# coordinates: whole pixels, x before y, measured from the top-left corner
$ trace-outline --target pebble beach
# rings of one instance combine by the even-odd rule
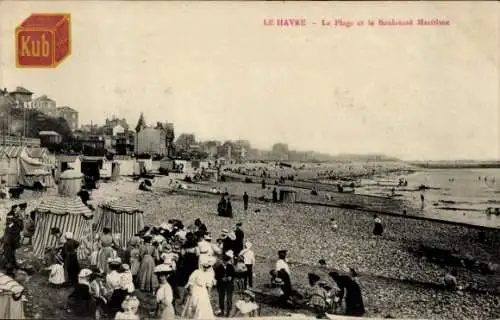
[[[274,264],[277,250],[288,248],[294,286],[300,291],[307,287],[307,272],[319,272],[318,259],[325,259],[330,269],[344,270],[353,266],[360,274],[359,280],[369,317],[384,317],[438,319],[491,319],[500,317],[500,275],[497,271],[490,274],[481,274],[464,268],[459,270],[458,282],[467,290],[453,292],[445,291],[438,287],[443,276],[450,269],[417,256],[410,250],[422,244],[447,249],[453,248],[457,255],[470,257],[493,264],[498,264],[500,259],[498,246],[478,243],[476,229],[453,226],[424,221],[409,220],[399,217],[381,216],[386,230],[381,238],[372,236],[373,216],[363,211],[298,204],[274,203],[251,200],[249,212],[244,213],[241,198],[242,191],[247,191],[251,197],[258,197],[270,191],[258,189],[258,185],[245,184],[236,182],[224,183],[187,184],[188,190],[207,190],[215,186],[232,194],[234,219],[218,217],[215,210],[220,196],[193,191],[189,192],[168,190],[171,177],[154,178],[153,192],[138,191],[138,183],[124,177],[115,182],[101,183],[100,188],[93,191],[92,196],[95,205],[105,200],[124,199],[135,201],[144,211],[146,224],[158,225],[172,218],[179,219],[188,224],[200,217],[215,237],[224,229],[233,229],[237,222],[242,222],[246,239],[252,242],[257,258],[255,270],[256,288],[262,287],[269,282],[268,273]],[[26,285],[31,302],[27,313],[44,317],[64,319],[72,317],[65,313],[64,303],[67,293],[65,289],[48,288],[46,275],[34,274]],[[290,311],[263,306],[262,315],[282,315]],[[147,316],[151,303],[150,298],[143,296],[143,312]],[[338,225],[338,230],[334,231],[331,224],[332,217]],[[36,202],[25,195],[30,207]],[[29,247],[21,253],[29,258]],[[46,297],[58,297],[57,302]]]

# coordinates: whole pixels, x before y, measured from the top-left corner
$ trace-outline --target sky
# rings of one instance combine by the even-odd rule
[[[0,86],[11,90],[20,84],[39,95],[46,94],[60,105],[68,105],[80,111],[80,124],[99,123],[114,115],[125,118],[134,127],[142,111],[148,124],[163,121],[174,122],[177,135],[182,132],[194,133],[200,139],[247,139],[256,147],[269,149],[274,142],[287,142],[291,148],[336,154],[351,153],[381,153],[407,160],[500,159],[499,46],[499,5],[494,2],[412,2],[408,3],[268,2],[131,2],[0,1]],[[14,29],[33,12],[69,12],[72,20],[72,54],[55,69],[17,69],[15,65]],[[440,19],[450,21],[450,26],[372,27],[321,27],[322,20],[342,19],[355,21],[385,19]],[[264,26],[263,19],[284,19],[289,18],[307,19],[305,27],[282,27]]]

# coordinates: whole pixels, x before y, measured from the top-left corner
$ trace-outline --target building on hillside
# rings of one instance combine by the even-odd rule
[[[103,150],[105,147],[105,140],[102,136],[96,135],[82,135],[77,138],[77,140],[81,145],[84,150],[86,149],[84,148],[90,148],[98,150]]]
[[[103,129],[105,135],[108,136],[115,137],[121,134],[125,133],[126,129],[120,124],[115,124],[111,125],[105,125]]]
[[[57,113],[56,102],[45,95],[43,95],[32,100],[32,107],[37,110],[47,115],[52,116],[57,116]]]
[[[54,131],[40,131],[39,134],[40,142],[42,147],[51,147],[55,145],[60,144],[62,141],[62,136],[58,133]]]
[[[62,106],[57,108],[57,116],[60,117],[64,118],[67,122],[69,126],[72,131],[76,131],[78,128],[78,115],[79,117],[78,111],[68,106]]]
[[[0,145],[5,146],[17,146],[36,147],[40,147],[41,143],[40,139],[36,138],[27,138],[18,136],[6,135],[0,135]]]
[[[13,97],[19,107],[28,107],[32,101],[33,92],[30,91],[23,87],[19,86],[15,90],[9,93],[11,97]]]
[[[117,117],[113,116],[112,119],[106,119],[106,121],[104,125],[105,130],[109,130],[109,128],[113,128],[119,125],[120,126],[125,130],[123,131],[127,131],[129,130],[129,126],[125,118],[119,119]]]
[[[143,154],[158,155],[162,156],[167,154],[167,132],[161,128],[145,127],[136,133],[135,146],[135,154]]]
[[[121,155],[129,155],[133,153],[134,153],[135,148],[135,133],[130,131],[117,135],[116,140],[115,146],[116,154]]]

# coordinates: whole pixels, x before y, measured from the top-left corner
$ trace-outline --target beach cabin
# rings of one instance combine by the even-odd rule
[[[54,176],[56,181],[58,181],[61,174],[65,171],[69,169],[73,169],[78,172],[81,172],[81,160],[79,156],[73,155],[58,155],[60,156],[56,156],[56,167]]]
[[[135,161],[136,160],[130,157],[131,156],[117,155],[113,155],[112,170],[112,175],[113,177],[122,176],[130,176],[134,175]]]
[[[139,158],[135,158],[134,174],[139,176],[144,169],[147,173],[148,172],[152,171],[153,167],[153,161],[151,157],[144,157]]]
[[[92,235],[93,212],[88,207],[83,204],[81,200],[77,195],[82,185],[83,173],[70,169],[64,171],[60,176],[58,188],[58,196],[48,197],[43,198],[41,202],[36,209],[36,226],[33,238],[33,252],[35,257],[43,257],[47,247],[54,247],[57,243],[58,239],[51,234],[51,229],[57,227],[63,234],[68,231],[73,233],[73,238],[81,243],[85,239]],[[81,245],[77,250],[78,258],[81,260],[88,258],[85,246]]]
[[[5,274],[0,271],[0,319],[25,319],[24,304],[22,297],[24,292],[24,287],[14,279]]]
[[[292,203],[296,202],[297,198],[297,192],[293,190],[280,190],[279,195],[279,201],[282,202]]]
[[[16,186],[21,186],[32,187],[35,181],[39,181],[45,186],[52,186],[53,182],[51,174],[50,166],[41,162],[37,159],[31,158],[26,147],[22,146],[2,146],[0,149],[0,178],[5,181],[7,186],[11,187]]]
[[[103,165],[104,161],[108,161],[103,157],[95,156],[82,156],[81,159],[81,172],[86,176],[92,177],[99,181],[100,177],[101,179],[100,172],[103,167]]]
[[[52,168],[50,169],[55,169],[56,165],[56,159],[54,154],[51,154],[47,148],[39,147],[41,148],[35,147],[33,148],[28,148],[28,153],[30,157],[50,166]]]

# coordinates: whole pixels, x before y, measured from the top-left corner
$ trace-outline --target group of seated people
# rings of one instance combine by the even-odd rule
[[[329,272],[328,275],[334,283],[324,280],[318,275],[314,273],[308,273],[309,289],[303,294],[293,289],[290,274],[290,270],[286,261],[286,251],[282,249],[279,253],[279,258],[276,264],[276,268],[270,271],[271,280],[270,287],[271,288],[270,295],[277,298],[275,301],[278,307],[290,309],[308,308],[312,310],[318,318],[324,318],[329,313],[333,314],[337,313],[342,305],[343,300],[345,303],[345,314],[351,316],[362,316],[365,312],[364,305],[359,285],[356,280],[357,274],[355,270],[351,268],[349,274],[343,274],[336,272]],[[320,260],[321,267],[326,267],[325,260]]]

